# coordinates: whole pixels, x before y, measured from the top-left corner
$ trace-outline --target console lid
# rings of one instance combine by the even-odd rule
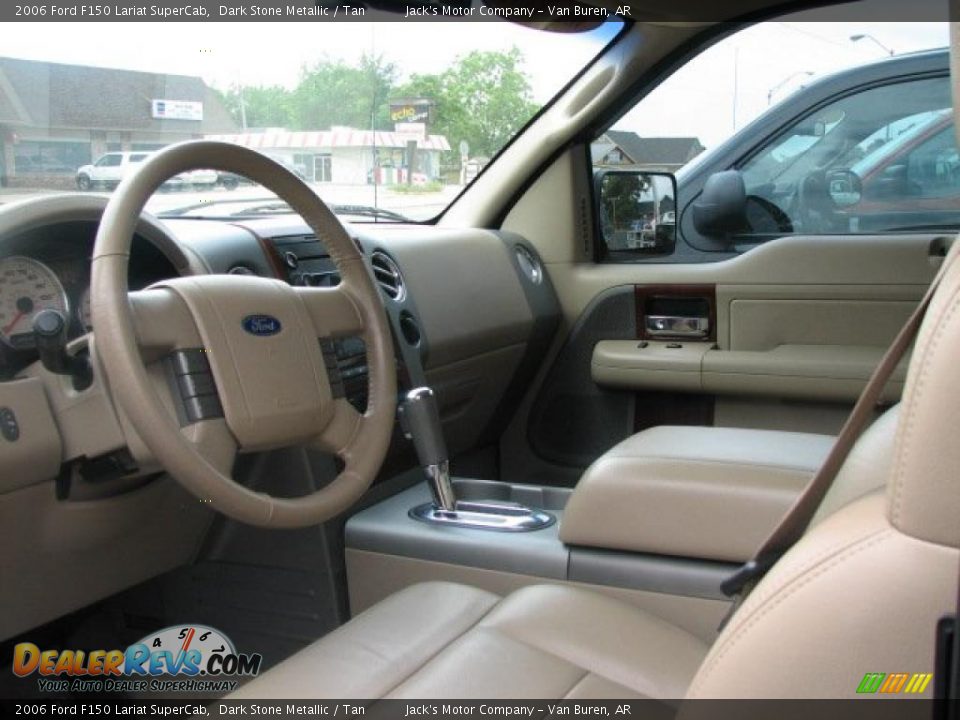
[[[610,449],[590,466],[579,482],[567,506],[559,536],[566,544],[683,557],[738,562],[748,560],[822,464],[834,441],[834,437],[805,433],[712,427],[660,426],[638,433]]]

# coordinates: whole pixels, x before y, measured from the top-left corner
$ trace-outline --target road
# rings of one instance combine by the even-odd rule
[[[455,185],[445,186],[440,192],[408,193],[399,193],[384,187],[375,188],[369,185],[339,185],[323,183],[308,183],[321,198],[330,204],[375,206],[397,212],[414,220],[426,220],[436,215],[448,205],[463,188]],[[242,185],[232,191],[221,188],[198,191],[183,191],[175,190],[156,193],[147,203],[146,210],[155,214],[187,206],[213,204],[229,203],[239,205],[255,200],[276,197],[260,186]],[[63,191],[0,188],[0,204],[29,197],[62,193]],[[223,210],[219,208],[209,214],[228,214],[230,209]],[[88,193],[109,197],[109,192]]]

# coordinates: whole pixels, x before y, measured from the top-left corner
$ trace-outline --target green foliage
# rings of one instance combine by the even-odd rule
[[[396,79],[397,70],[393,64],[385,62],[382,57],[373,58],[364,54],[358,67],[352,67],[341,61],[324,61],[304,69],[300,82],[291,95],[291,128],[300,130],[319,129],[328,129],[336,125],[367,129],[372,125],[378,129],[392,129],[389,120],[387,103]]]
[[[398,90],[397,95],[430,98],[435,102],[432,131],[446,136],[455,151],[462,139],[468,141],[471,156],[492,156],[529,120],[538,109],[532,98],[528,79],[522,68],[522,53],[516,47],[507,52],[473,51],[459,58],[451,67],[439,74],[413,75],[408,83]]]
[[[459,143],[465,139],[469,144],[471,157],[492,156],[533,116],[538,106],[533,102],[528,78],[522,68],[523,55],[516,47],[506,52],[474,51],[458,58],[451,66],[436,74],[415,74],[403,85],[397,86],[398,67],[382,58],[364,55],[356,66],[337,60],[326,59],[303,69],[297,86],[292,91],[279,86],[255,86],[235,87],[221,94],[224,104],[240,126],[245,112],[247,128],[282,127],[294,130],[325,130],[337,125],[368,129],[372,123],[377,129],[390,130],[389,99],[397,97],[422,97],[434,102],[429,132],[446,136],[452,148],[449,166],[459,168]]]
[[[404,194],[420,194],[441,192],[444,188],[444,183],[440,181],[431,181],[427,183],[419,185],[412,185],[398,184],[389,186],[389,191]]]
[[[645,175],[634,173],[609,173],[603,178],[601,192],[602,207],[611,226],[617,230],[629,228],[633,222],[641,218],[643,214],[642,198],[650,186],[649,178]]]
[[[356,67],[339,60],[326,60],[302,68],[299,82],[292,91],[279,86],[253,86],[235,87],[220,95],[238,125],[242,125],[245,111],[247,128],[282,127],[293,130],[326,130],[336,125],[367,129],[371,127],[371,119],[377,129],[391,129],[387,104],[396,80],[396,67],[382,58],[364,55]]]

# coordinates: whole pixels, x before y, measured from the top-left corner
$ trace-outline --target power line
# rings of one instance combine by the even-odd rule
[[[852,46],[847,42],[841,42],[795,26],[784,22],[776,22],[775,24],[781,27],[829,44],[842,48],[848,51],[853,51]]]

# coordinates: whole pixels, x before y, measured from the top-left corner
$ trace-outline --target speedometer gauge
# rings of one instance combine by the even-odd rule
[[[43,263],[28,257],[15,256],[0,260],[0,340],[16,349],[27,349],[35,346],[32,325],[34,316],[42,310],[55,309],[68,316],[68,301],[63,287],[55,273]]]

